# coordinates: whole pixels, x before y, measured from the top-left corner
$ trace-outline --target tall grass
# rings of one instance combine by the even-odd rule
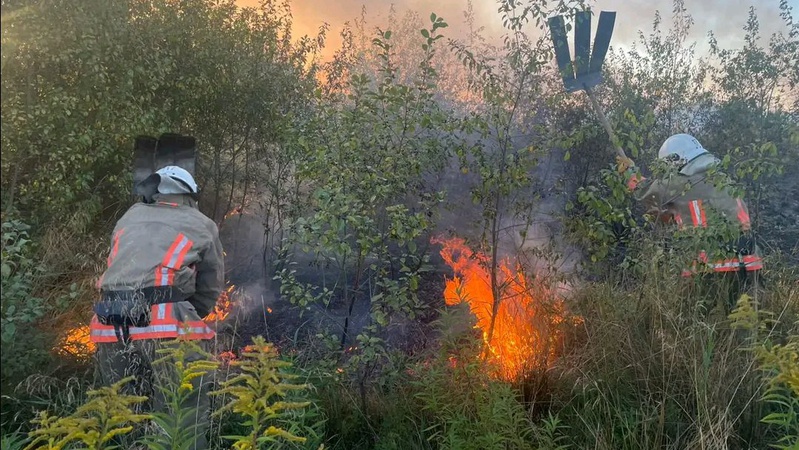
[[[364,390],[354,375],[338,370],[338,355],[326,355],[322,342],[293,342],[294,368],[281,361],[274,347],[260,340],[241,355],[244,359],[217,372],[221,386],[217,405],[227,405],[227,412],[218,414],[210,438],[214,448],[227,448],[231,442],[252,448],[341,449],[602,449],[700,449],[791,448],[797,444],[799,408],[797,353],[799,330],[799,289],[795,269],[770,270],[766,290],[751,291],[730,308],[720,292],[711,292],[680,276],[663,254],[657,255],[617,272],[617,277],[577,287],[569,300],[570,308],[583,319],[566,339],[557,359],[546,367],[514,382],[496,380],[480,355],[482,340],[466,307],[449,307],[440,313],[429,349],[415,354],[389,353]],[[62,385],[41,377],[24,385],[37,396],[38,406],[67,417],[85,397],[79,382]],[[314,385],[310,391],[300,390],[303,385]],[[699,307],[700,303],[714,306],[708,310]],[[16,439],[8,435],[9,446]]]
[[[771,406],[762,400],[768,382],[758,370],[758,346],[767,340],[778,341],[799,333],[797,291],[788,278],[792,273],[771,272],[770,291],[757,292],[728,316],[723,293],[698,289],[696,281],[677,277],[666,259],[655,259],[638,273],[639,282],[622,284],[620,280],[596,284],[583,288],[573,300],[584,320],[581,345],[559,364],[567,374],[562,380],[572,385],[569,395],[562,397],[561,417],[572,427],[571,443],[581,446],[590,441],[597,449],[684,448],[707,449],[734,448],[760,448],[778,438],[778,430],[761,421]],[[746,328],[737,326],[742,308],[759,311],[764,319],[757,326]],[[708,312],[697,306],[702,304],[714,305]]]

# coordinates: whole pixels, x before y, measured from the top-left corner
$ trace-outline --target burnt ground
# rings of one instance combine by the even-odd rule
[[[249,343],[253,336],[261,335],[280,347],[292,347],[296,344],[314,339],[318,333],[332,334],[340,339],[350,305],[339,299],[334,299],[329,305],[313,304],[305,308],[292,304],[285,298],[274,294],[279,288],[275,282],[266,290],[260,282],[241,286],[232,295],[235,306],[231,315],[217,330],[234,338],[231,346],[235,349]],[[444,273],[431,272],[424,275],[420,284],[419,297],[426,309],[414,321],[394,316],[382,336],[391,347],[413,352],[427,347],[434,332],[431,325],[437,316],[436,310],[443,306]],[[350,318],[347,346],[355,345],[355,337],[369,322],[370,300],[368,296],[361,296],[356,299]]]
[[[329,305],[313,304],[304,308],[293,304],[279,294],[279,281],[274,280],[270,254],[264,257],[264,229],[257,217],[244,215],[234,217],[220,225],[220,235],[226,255],[227,283],[236,287],[230,295],[234,306],[230,316],[218,324],[221,350],[232,350],[236,352],[255,336],[261,335],[281,348],[290,348],[309,340],[317,340],[316,335],[321,332],[341,338],[350,304],[335,296]],[[424,306],[422,313],[413,320],[394,316],[382,336],[392,348],[413,352],[427,347],[434,339],[433,321],[437,318],[437,310],[444,306],[443,293],[445,281],[452,273],[439,257],[435,248],[430,248],[433,270],[423,274],[418,293],[420,301]],[[352,310],[346,347],[354,345],[357,334],[369,323],[371,302],[368,294],[356,297]],[[296,268],[298,280],[319,285],[330,272],[308,264],[298,264]]]
[[[275,238],[267,233],[258,212],[253,209],[253,214],[235,214],[220,224],[220,237],[226,252],[226,265],[229,283],[236,285],[237,291],[233,295],[237,308],[221,329],[233,347],[248,343],[251,337],[259,334],[281,346],[288,346],[314,338],[322,330],[341,336],[349,305],[336,298],[328,306],[317,304],[304,309],[294,305],[279,295],[279,284],[273,278]],[[429,237],[417,242],[418,248],[430,255],[432,270],[423,275],[418,296],[425,307],[420,316],[410,320],[394,317],[382,337],[393,347],[411,352],[432,345],[436,335],[432,325],[444,305],[443,294],[446,277],[452,277],[452,272],[439,256],[440,247],[430,244]],[[520,250],[553,242],[559,233],[559,213],[565,204],[564,193],[558,193],[559,180],[563,175],[563,153],[554,151],[545,158],[536,174],[537,184],[529,194],[538,193],[537,207],[532,212],[535,225],[526,238],[520,240],[512,219],[502,226],[510,230],[501,237],[503,254],[510,255]],[[433,190],[447,190],[447,203],[438,210],[437,228],[431,234],[477,239],[481,234],[482,222],[481,209],[471,198],[471,187],[478,182],[474,174],[464,175],[455,163],[439,178],[427,180]],[[352,345],[354,338],[369,321],[370,299],[364,294],[354,304],[347,346]],[[318,286],[331,277],[330,270],[312,266],[307,258],[295,267],[301,280]],[[577,263],[570,260],[564,270],[573,270]],[[565,254],[576,253],[564,247],[559,249]],[[513,213],[506,211],[505,215],[511,219]]]
[[[759,233],[759,243],[764,249],[766,253],[780,252],[786,259],[786,263],[795,268],[799,268],[799,214],[799,163],[791,167],[787,167],[785,173],[771,186],[766,186],[761,191],[761,195],[749,200],[751,214],[752,214]]]
[[[327,306],[318,304],[302,309],[279,296],[279,283],[273,280],[272,253],[266,249],[275,246],[269,239],[260,218],[253,215],[241,214],[224,221],[220,227],[220,235],[225,249],[229,283],[235,284],[237,289],[232,296],[236,305],[231,315],[219,329],[224,349],[235,349],[247,344],[253,336],[260,335],[284,348],[319,340],[315,337],[320,331],[340,336],[349,306],[337,298]],[[789,170],[772,189],[764,189],[762,198],[751,200],[753,216],[758,223],[759,241],[767,254],[782,254],[788,264],[799,268],[799,228],[795,226],[799,217],[799,166]],[[427,247],[433,270],[424,275],[419,292],[420,301],[427,307],[421,316],[413,320],[394,318],[382,337],[393,347],[411,352],[429,347],[437,339],[433,324],[443,303],[444,279],[453,274],[438,256],[438,247]],[[447,206],[441,210],[435,234],[455,234],[465,237],[478,235],[476,226],[479,222],[479,210],[470,200],[468,185],[474,181],[456,171],[449,171],[445,177],[437,181],[441,188],[460,185],[460,189],[450,189]],[[520,247],[551,241],[562,232],[558,227],[558,212],[562,210],[567,193],[555,194],[559,181],[563,176],[562,157],[554,153],[549,159],[551,164],[542,164],[541,183],[536,190],[541,196],[537,218],[544,227],[527,241],[513,245]],[[351,338],[347,345],[352,345],[352,340],[369,321],[370,299],[365,295],[355,301],[351,317]],[[298,266],[299,275],[304,281],[322,284],[325,270],[306,264]],[[567,265],[567,271],[572,271],[581,259],[578,253]],[[430,243],[419,242],[420,247]],[[515,237],[507,237],[509,243]]]

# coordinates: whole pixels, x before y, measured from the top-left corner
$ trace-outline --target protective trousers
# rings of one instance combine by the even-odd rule
[[[744,294],[753,295],[756,290],[762,290],[762,281],[760,271],[742,271],[730,272],[707,273],[695,278],[695,291],[698,296],[699,304],[706,315],[720,303],[723,305],[723,312],[725,316],[729,314],[735,309],[738,299]]]
[[[128,376],[133,376],[135,380],[125,385],[122,393],[130,395],[148,396],[149,401],[139,405],[139,412],[169,412],[165,396],[158,386],[172,386],[176,390],[178,381],[174,379],[173,365],[169,362],[153,365],[152,363],[164,355],[156,353],[169,340],[151,339],[149,340],[135,340],[127,342],[101,343],[97,345],[97,352],[99,377],[104,385],[110,385]],[[210,372],[205,376],[192,380],[193,389],[185,399],[182,408],[194,408],[195,414],[189,414],[180,425],[183,430],[194,425],[196,431],[193,444],[190,448],[194,450],[203,450],[208,448],[207,434],[210,417],[210,403],[207,392],[212,388],[214,374]],[[123,438],[122,448],[133,448],[133,442],[144,434],[142,429]],[[186,362],[203,359],[202,355],[195,353],[186,356]],[[211,341],[199,340],[200,347],[207,351]]]

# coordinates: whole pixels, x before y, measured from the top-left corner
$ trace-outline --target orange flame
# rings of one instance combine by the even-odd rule
[[[454,279],[447,279],[444,295],[446,304],[453,305],[466,301],[477,320],[477,327],[482,330],[483,339],[489,362],[495,366],[499,378],[512,380],[524,375],[532,369],[546,367],[554,355],[555,345],[562,335],[556,326],[563,321],[564,313],[562,301],[544,301],[552,298],[547,289],[531,285],[520,266],[505,260],[498,264],[497,282],[500,299],[494,322],[493,335],[489,338],[493,305],[493,298],[490,271],[490,258],[483,253],[472,251],[461,238],[433,239],[433,244],[442,244],[441,256],[455,273]]]
[[[236,207],[235,207],[224,215],[223,220],[228,218],[234,215],[239,214],[239,215],[243,214],[244,206],[245,205],[241,205]]]
[[[88,325],[72,328],[66,332],[56,349],[59,353],[65,356],[70,356],[81,359],[86,359],[96,351],[96,344],[90,340],[90,327]]]
[[[233,303],[231,300],[230,294],[235,290],[235,285],[230,285],[226,290],[221,293],[218,299],[213,311],[204,318],[205,323],[209,323],[217,321],[222,321],[226,319],[230,313],[233,307]]]
[[[232,351],[222,351],[217,357],[220,362],[224,365],[230,365],[232,362],[237,360],[236,354]]]
[[[96,351],[96,344],[90,340],[90,329],[88,325],[71,328],[67,331],[54,350],[62,355],[83,359],[87,358]],[[221,321],[228,317],[234,305],[231,299],[230,295],[235,289],[235,285],[230,285],[218,298],[214,310],[204,320],[207,324],[216,321]]]

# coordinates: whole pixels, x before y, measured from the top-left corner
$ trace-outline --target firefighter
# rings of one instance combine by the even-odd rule
[[[129,394],[150,396],[149,409],[164,410],[164,398],[156,386],[169,373],[150,364],[161,356],[155,352],[166,342],[178,338],[198,340],[201,347],[208,351],[214,332],[201,319],[212,311],[223,288],[224,265],[221,245],[216,224],[197,209],[197,185],[189,172],[177,166],[167,166],[154,173],[139,185],[140,191],[145,192],[144,201],[134,204],[117,223],[114,230],[106,269],[98,282],[100,295],[90,327],[90,339],[97,344],[98,371],[103,384],[111,384],[127,376],[134,376],[134,381],[127,384]],[[194,388],[186,402],[197,412],[186,419],[186,426],[197,425],[194,449],[207,448],[206,436],[209,408],[207,392],[211,380],[209,376],[193,380]],[[191,355],[189,359],[199,359],[202,355]]]
[[[763,262],[751,233],[751,223],[747,206],[743,199],[735,196],[729,186],[718,186],[718,172],[713,168],[720,162],[692,136],[687,134],[677,134],[668,138],[659,149],[658,158],[670,168],[667,175],[657,180],[647,180],[642,177],[629,158],[617,158],[619,172],[627,174],[628,186],[634,196],[659,222],[669,223],[689,235],[708,236],[719,244],[706,244],[709,248],[696,248],[696,259],[681,272],[684,277],[698,277],[705,288],[705,293],[713,297],[705,307],[711,310],[720,292],[726,298],[726,311],[731,309],[744,289],[757,285]]]

